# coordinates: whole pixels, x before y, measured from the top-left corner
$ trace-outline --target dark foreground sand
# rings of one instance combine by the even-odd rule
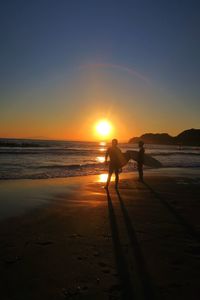
[[[39,299],[172,299],[200,299],[200,204],[200,176],[199,172],[176,170],[171,171],[163,170],[161,172],[147,172],[145,184],[137,182],[136,174],[122,176],[118,194],[111,185],[109,194],[106,194],[99,176],[90,176],[78,178],[39,180],[0,181],[0,192],[2,212],[0,225],[0,299],[4,300]]]

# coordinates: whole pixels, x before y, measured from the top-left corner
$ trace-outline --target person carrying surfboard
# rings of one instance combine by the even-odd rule
[[[108,148],[105,154],[105,162],[106,166],[108,162],[108,157],[110,158],[109,165],[107,182],[105,186],[105,187],[107,190],[113,173],[114,172],[115,174],[115,186],[116,190],[118,187],[119,177],[119,173],[121,172],[121,168],[122,162],[121,164],[122,153],[119,147],[118,146],[118,141],[117,139],[113,139],[112,142],[112,146]]]
[[[137,162],[137,166],[139,177],[139,181],[143,182],[144,181],[143,178],[143,171],[144,157],[145,151],[144,147],[144,143],[143,141],[139,141],[138,145],[139,147],[138,158]]]

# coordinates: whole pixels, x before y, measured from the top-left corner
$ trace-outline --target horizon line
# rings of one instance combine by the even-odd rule
[[[0,137],[0,139],[8,139],[29,140],[47,141],[59,141],[76,142],[106,142],[112,140],[112,138],[108,139],[96,140],[98,139],[92,140],[85,140],[67,139],[59,139],[55,138],[41,137],[6,137]],[[135,136],[131,137],[127,140],[123,140],[123,139],[119,142],[128,142],[129,140],[130,139],[138,137],[140,137],[145,134],[167,134],[172,135],[166,132],[155,132],[157,133],[150,132],[146,132],[148,133],[144,133],[139,136]],[[200,130],[200,129],[196,128],[190,128],[188,129],[182,130],[179,134],[185,131],[194,129],[196,130]],[[119,138],[118,140],[120,140]]]

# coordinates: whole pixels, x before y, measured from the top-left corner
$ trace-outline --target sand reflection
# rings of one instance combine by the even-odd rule
[[[102,173],[104,174],[99,174],[97,180],[97,182],[105,183],[107,180],[108,174],[106,173]],[[112,182],[114,179],[114,177],[112,177],[111,180]]]

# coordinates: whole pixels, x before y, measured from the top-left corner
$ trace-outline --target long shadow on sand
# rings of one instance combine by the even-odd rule
[[[145,181],[143,184],[146,186],[155,197],[155,198],[159,200],[161,204],[163,204],[168,210],[175,218],[180,225],[182,225],[189,235],[196,239],[198,241],[200,241],[200,236],[198,232],[191,224],[187,222],[173,206],[169,204],[167,200],[166,200],[156,191],[147,183]]]
[[[119,236],[119,231],[113,205],[112,202],[109,191],[107,190],[106,189],[108,203],[109,217],[112,236],[114,252],[116,261],[117,269],[118,269],[119,277],[121,284],[121,298],[127,300],[131,299],[129,300],[135,299],[135,293],[132,286],[130,278],[129,270],[127,264],[123,251]]]
[[[136,267],[136,271],[138,275],[140,281],[143,294],[143,299],[152,300],[156,298],[154,290],[152,285],[150,276],[147,270],[146,264],[144,259],[138,239],[136,233],[134,229],[126,207],[122,198],[118,190],[116,190],[122,212],[124,219],[125,224],[130,241],[131,248],[132,252],[132,255],[134,259]]]

